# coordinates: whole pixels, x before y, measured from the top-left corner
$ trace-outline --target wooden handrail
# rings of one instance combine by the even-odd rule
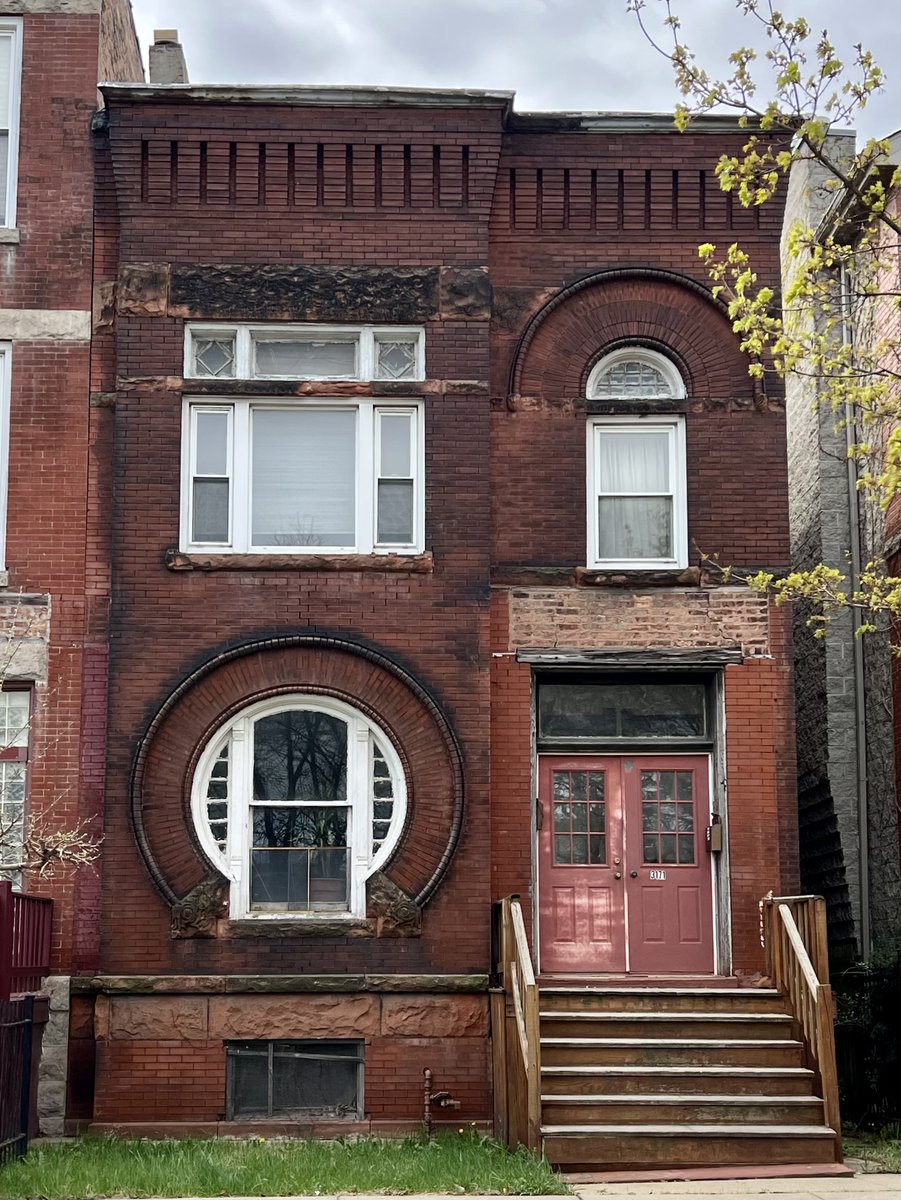
[[[500,903],[500,987],[494,993],[492,1008],[492,1024],[496,1135],[512,1148],[522,1144],[535,1151],[540,1148],[541,1131],[539,1000],[519,896],[508,896]]]
[[[834,1011],[832,990],[828,980],[828,963],[825,900],[817,896],[775,897],[770,895],[761,902],[762,930],[766,953],[767,971],[779,992],[787,998],[801,1034],[810,1067],[817,1073],[822,1092],[826,1122],[835,1132],[836,1160],[841,1161],[841,1132],[834,1034]]]

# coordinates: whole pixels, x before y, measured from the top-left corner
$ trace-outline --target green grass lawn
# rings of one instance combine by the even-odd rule
[[[136,1140],[86,1137],[69,1143],[33,1144],[26,1158],[0,1169],[1,1200],[78,1200],[103,1197],[287,1196],[362,1192],[406,1193],[417,1192],[521,1194],[570,1194],[565,1184],[547,1165],[521,1150],[513,1154],[497,1143],[468,1130],[460,1134],[442,1133],[430,1141],[420,1138],[342,1141],[264,1140]]]
[[[843,1150],[845,1159],[860,1159],[863,1163],[863,1170],[868,1173],[881,1172],[901,1172],[901,1139],[897,1127],[893,1130],[888,1130],[880,1134],[868,1134],[859,1130],[843,1136]]]

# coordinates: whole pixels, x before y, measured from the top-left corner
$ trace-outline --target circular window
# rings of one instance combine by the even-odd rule
[[[686,393],[683,380],[673,363],[662,354],[639,347],[624,347],[604,356],[590,372],[587,387],[587,398],[592,399],[645,399],[660,400],[682,398]]]
[[[336,700],[300,695],[259,703],[243,711],[211,739],[199,761],[192,788],[192,809],[195,828],[207,856],[231,882],[231,917],[296,916],[343,913],[365,915],[365,880],[388,859],[400,835],[406,813],[406,788],[400,761],[389,738],[360,712]]]

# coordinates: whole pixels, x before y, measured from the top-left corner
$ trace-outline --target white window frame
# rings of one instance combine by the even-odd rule
[[[407,807],[406,780],[397,750],[383,730],[353,706],[329,697],[299,693],[258,702],[243,710],[211,738],[200,757],[192,784],[191,808],[195,831],[206,855],[230,881],[229,915],[231,919],[276,920],[324,920],[338,916],[363,917],[366,912],[366,881],[390,857],[404,827]],[[348,837],[350,874],[348,910],[343,913],[335,910],[309,911],[281,910],[253,911],[250,902],[250,852],[252,845],[252,813],[253,725],[258,719],[289,710],[323,711],[347,724],[347,802],[328,806],[348,808]],[[372,856],[372,814],[370,808],[370,790],[372,773],[371,744],[376,739],[390,770],[395,793],[390,828],[376,855]],[[224,855],[210,832],[206,814],[206,786],[213,766],[226,741],[230,740],[228,791],[228,826],[226,848]]]
[[[230,380],[269,379],[385,381],[393,381],[393,376],[377,376],[377,344],[382,341],[409,341],[415,343],[414,373],[403,382],[425,380],[425,344],[424,329],[420,326],[400,326],[309,324],[190,323],[186,326],[184,368],[184,378]],[[350,342],[356,345],[356,368],[354,373],[345,375],[277,375],[260,373],[255,370],[254,346],[257,341],[277,340],[318,341],[331,339]],[[198,374],[194,367],[195,342],[201,338],[235,338],[235,373],[228,376],[211,376]]]
[[[684,380],[672,361],[662,354],[642,346],[625,346],[615,350],[604,356],[596,363],[589,374],[586,386],[587,398],[605,401],[646,399],[664,405],[671,400],[684,398],[686,394]],[[663,376],[672,391],[668,397],[643,397],[626,392],[621,396],[596,396],[595,391],[599,378],[610,368],[623,361],[640,363],[653,367]]]
[[[375,398],[356,398],[352,401],[337,398],[229,397],[207,397],[187,396],[183,398],[180,541],[181,552],[233,553],[286,555],[383,554],[414,554],[423,552],[425,540],[424,499],[425,458],[423,402],[387,403]],[[251,446],[252,410],[265,409],[350,411],[356,413],[355,507],[356,544],[347,546],[298,545],[266,547],[252,545],[251,487]],[[229,543],[192,541],[196,413],[201,410],[229,412]],[[383,414],[411,414],[413,419],[411,463],[414,470],[413,541],[406,543],[379,542],[377,534],[378,443],[378,422]]]
[[[684,569],[688,563],[686,440],[684,416],[651,414],[644,416],[606,416],[589,418],[587,429],[587,526],[588,532],[587,563],[590,568],[638,570]],[[669,463],[671,490],[667,494],[673,497],[673,558],[603,559],[598,556],[599,538],[598,514],[599,486],[599,451],[601,430],[615,428],[622,432],[646,432],[649,428],[666,429],[669,434]]]
[[[8,342],[0,342],[0,570],[6,569],[5,549],[6,545],[9,468],[10,401],[11,387],[12,344]]]
[[[4,214],[0,219],[0,228],[15,228],[16,221],[21,88],[23,23],[21,18],[2,16],[0,20],[0,38],[9,39],[11,43],[9,92],[8,99],[9,118],[8,141],[7,186],[4,202]]]

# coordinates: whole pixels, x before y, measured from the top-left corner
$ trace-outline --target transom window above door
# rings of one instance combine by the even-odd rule
[[[233,380],[250,379],[350,380],[421,380],[425,378],[424,330],[414,326],[359,326],[304,324],[274,325],[190,323],[186,328],[184,373],[189,378]]]
[[[327,400],[262,400],[245,398],[184,402],[181,541],[182,550],[204,549],[219,552],[285,553],[416,553],[424,545],[424,500],[421,404],[389,405],[363,399],[353,403]]]
[[[231,882],[230,911],[232,917],[311,916],[340,913],[365,916],[365,879],[389,858],[404,825],[407,788],[399,759],[389,737],[361,713],[340,701],[299,694],[250,706],[210,740],[201,757],[192,785],[192,812],[197,835],[209,859]]]

